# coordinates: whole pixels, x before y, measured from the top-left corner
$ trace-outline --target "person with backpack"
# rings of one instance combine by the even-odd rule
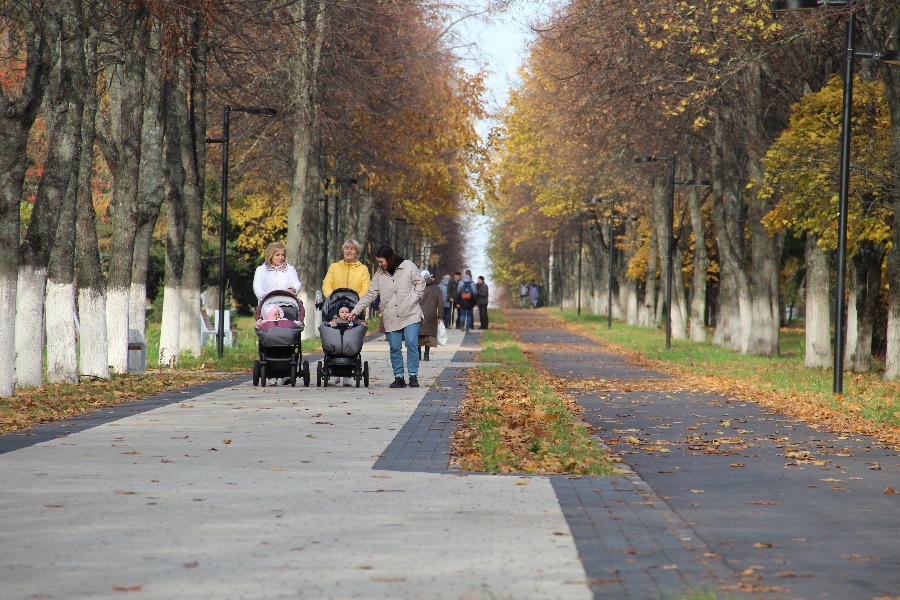
[[[518,294],[519,298],[520,308],[525,309],[527,305],[528,301],[529,292],[529,288],[524,281],[522,281],[519,288]]]
[[[477,288],[468,269],[459,283],[456,299],[460,314],[461,322],[465,333],[469,333],[473,326],[474,316],[474,307],[477,301]]]

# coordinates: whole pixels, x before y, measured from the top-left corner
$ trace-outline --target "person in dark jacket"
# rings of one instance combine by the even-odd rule
[[[456,297],[456,302],[459,307],[461,322],[465,333],[469,333],[473,325],[474,311],[477,301],[477,288],[469,272],[461,278]]]
[[[438,321],[442,319],[443,313],[443,300],[440,290],[439,285],[435,284],[428,270],[424,270],[421,274],[426,283],[425,291],[419,301],[424,316],[419,329],[418,341],[420,352],[424,346],[424,353],[423,360],[430,360],[429,349],[437,346]]]
[[[456,313],[455,322],[455,326],[457,329],[461,329],[461,323],[459,309],[456,301],[459,283],[460,283],[462,276],[462,272],[456,271],[448,286],[448,296],[451,300],[451,321],[454,321],[453,316],[454,310]]]
[[[480,329],[484,330],[488,329],[488,311],[489,289],[483,276],[479,276],[478,281],[476,285],[477,289],[477,302],[480,324]]]

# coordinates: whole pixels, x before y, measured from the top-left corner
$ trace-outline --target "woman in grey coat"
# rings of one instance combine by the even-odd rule
[[[438,322],[443,316],[443,298],[439,286],[435,284],[428,270],[423,270],[421,274],[426,283],[426,287],[419,303],[424,315],[424,319],[419,329],[419,348],[424,347],[424,361],[430,360],[429,353],[430,348],[438,345],[437,336]]]
[[[388,246],[382,245],[375,253],[376,259],[380,268],[376,273],[367,292],[352,310],[349,320],[354,321],[380,294],[380,307],[383,323],[390,349],[390,357],[395,380],[389,387],[394,388],[402,388],[407,386],[404,376],[402,345],[405,340],[407,355],[407,367],[410,387],[419,387],[417,376],[419,363],[418,352],[418,334],[423,315],[419,302],[425,288],[425,283],[414,263],[399,256]]]

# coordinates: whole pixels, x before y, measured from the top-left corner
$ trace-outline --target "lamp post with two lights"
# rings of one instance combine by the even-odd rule
[[[835,299],[835,326],[833,392],[841,395],[843,387],[843,348],[845,336],[844,308],[847,232],[847,222],[849,202],[850,154],[854,61],[857,57],[878,60],[891,65],[900,65],[900,51],[894,50],[879,52],[863,52],[855,50],[856,24],[856,16],[854,10],[850,10],[847,18],[843,73],[842,128],[840,144],[839,197],[837,263]],[[773,12],[787,12],[816,9],[821,6],[853,7],[853,0],[775,0],[771,6]]]
[[[217,349],[218,357],[222,358],[224,354],[224,322],[226,275],[226,242],[229,152],[230,128],[230,112],[239,112],[273,117],[277,115],[277,111],[272,108],[245,106],[233,106],[225,105],[223,109],[223,134],[221,138],[207,138],[205,143],[222,143],[221,205],[220,228],[219,294],[218,303],[219,315],[217,333]]]
[[[675,181],[677,157],[674,153],[671,157],[660,157],[654,156],[638,157],[634,158],[635,163],[646,163],[662,161],[670,161],[669,194],[667,212],[668,239],[667,244],[667,275],[666,298],[666,350],[671,349],[671,326],[672,304],[674,239],[674,202],[676,185],[697,186],[710,186],[711,182],[707,180],[699,180]]]

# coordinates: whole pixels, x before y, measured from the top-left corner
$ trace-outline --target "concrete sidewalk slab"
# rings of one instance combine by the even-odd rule
[[[392,390],[386,342],[372,341],[362,350],[373,374],[371,388],[258,388],[242,383],[0,455],[0,578],[3,598],[119,598],[130,590],[134,598],[591,598],[585,572],[549,479],[372,470],[430,388]],[[461,333],[450,331],[451,346],[437,348],[430,361],[421,363],[420,380],[433,383],[463,342]]]

